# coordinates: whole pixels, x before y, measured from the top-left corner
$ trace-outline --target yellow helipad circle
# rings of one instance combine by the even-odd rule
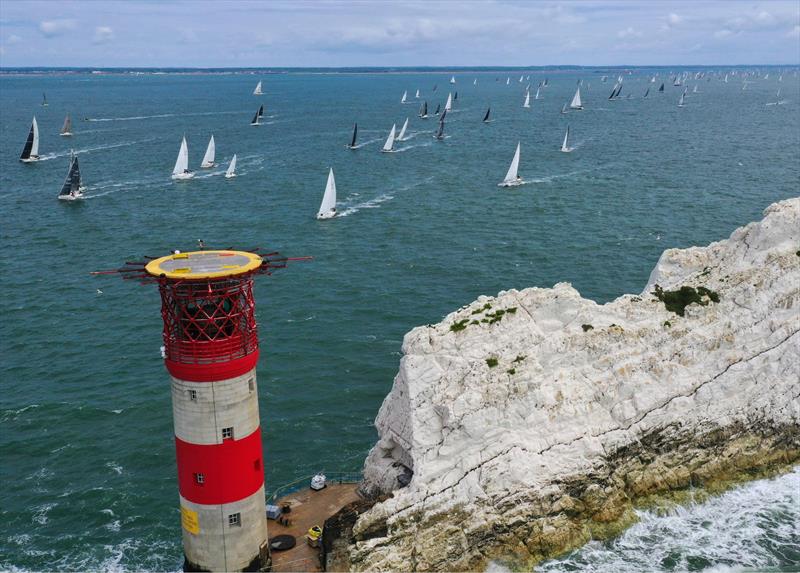
[[[156,259],[148,263],[145,268],[146,272],[157,277],[163,276],[172,279],[197,279],[216,278],[243,274],[257,269],[262,263],[261,257],[252,253],[240,251],[214,250],[205,250],[170,255]]]

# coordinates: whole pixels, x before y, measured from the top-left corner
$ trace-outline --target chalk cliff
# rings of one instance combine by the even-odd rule
[[[500,292],[496,297],[483,297],[449,315],[438,325],[416,328],[405,336],[399,372],[376,420],[380,438],[366,459],[364,490],[372,494],[392,494],[358,517],[347,544],[338,544],[336,562],[354,570],[476,570],[497,559],[523,568],[596,537],[616,533],[633,521],[633,504],[646,496],[741,476],[764,468],[790,464],[800,456],[800,197],[774,204],[765,210],[763,219],[734,231],[730,238],[707,246],[664,251],[641,295],[625,295],[602,306],[584,298],[569,284]]]

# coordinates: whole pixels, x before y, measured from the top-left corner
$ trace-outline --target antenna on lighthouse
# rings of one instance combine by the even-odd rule
[[[256,368],[259,352],[253,281],[257,275],[268,275],[292,261],[309,260],[311,257],[289,258],[273,252],[261,254],[258,248],[249,251],[227,250],[209,250],[199,241],[201,250],[146,258],[146,262],[129,261],[120,269],[91,273],[96,275],[115,274],[147,284],[157,283],[162,300],[163,338],[161,354],[171,379],[177,465],[185,571],[222,571],[265,570],[271,562],[268,544],[263,455],[256,382]]]

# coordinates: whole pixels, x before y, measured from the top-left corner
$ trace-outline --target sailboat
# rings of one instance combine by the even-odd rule
[[[435,139],[440,140],[440,141],[444,139],[443,128],[444,130],[444,121],[440,119],[438,129],[435,135],[434,136]]]
[[[43,100],[41,105],[43,106],[41,107],[46,107],[49,105],[46,98],[46,94],[44,93],[43,93]]]
[[[507,77],[506,85],[509,85],[510,83],[510,77]]]
[[[539,97],[540,91],[540,87],[537,87],[537,90],[534,97],[534,100],[538,100],[541,98]]]
[[[264,108],[263,104],[259,106],[258,115],[259,119],[263,118],[264,114]]]
[[[477,85],[477,78],[475,78],[473,82],[473,85]]]
[[[686,91],[685,89],[683,93],[682,93],[678,103],[678,107],[684,107],[685,95],[686,95]]]
[[[580,87],[578,87],[576,91],[570,104],[570,109],[578,110],[582,110],[583,108],[581,100],[580,91]]]
[[[645,93],[643,97],[646,98],[648,97],[649,93],[649,86],[648,86]]]
[[[401,99],[400,103],[406,103],[407,97],[407,91],[404,91],[402,96]]]
[[[522,74],[519,79],[519,83],[522,83],[524,78],[524,77]]]
[[[21,154],[19,160],[26,163],[37,161],[39,158],[38,150],[39,146],[39,137],[38,124],[34,115],[32,123],[25,145]]]
[[[201,168],[211,168],[215,166],[214,160],[215,158],[215,142],[213,134],[209,141],[205,154],[201,163]]]
[[[450,111],[452,108],[452,94],[449,93],[448,96],[444,109],[446,111]]]
[[[439,115],[440,111],[440,104],[437,104],[437,107],[434,113],[434,115]]]
[[[262,117],[263,111],[263,104],[256,113],[251,121],[250,125],[255,126],[259,126],[260,124],[260,118]]]
[[[67,114],[64,121],[60,134],[62,136],[72,136],[72,123],[69,114]]]
[[[263,82],[259,81],[256,86],[253,92],[253,95],[263,95],[262,88],[262,83]]]
[[[565,114],[567,113],[567,109],[568,105],[569,104],[565,103],[562,108],[561,113],[561,114]]]
[[[394,147],[396,128],[396,124],[393,125],[385,143],[381,151],[386,153],[395,152]]]
[[[491,122],[490,116],[490,112],[491,108],[489,107],[486,112],[482,121],[485,123],[487,123]]]
[[[182,140],[175,166],[171,177],[175,180],[187,180],[192,178],[195,174],[188,171],[188,148],[185,135]]]
[[[237,156],[238,155],[234,154],[228,167],[225,174],[225,179],[230,179],[236,177],[235,169],[236,169]]]
[[[449,81],[450,84],[455,84],[456,82],[455,77],[453,76],[451,76],[451,79]]]
[[[524,101],[523,106],[523,108],[530,108],[530,92],[526,92]]]
[[[562,145],[560,149],[561,152],[569,153],[569,152],[573,151],[573,148],[568,146],[568,139],[570,131],[569,127],[568,125],[566,131]]]
[[[453,95],[453,101],[457,101],[458,99],[458,93],[456,90]]]
[[[398,141],[405,141],[405,135],[408,124],[409,119],[407,117],[400,131],[400,132],[396,139]]]
[[[424,101],[420,109],[418,116],[423,119],[427,119],[428,117],[427,101]]]
[[[420,98],[420,93],[419,89],[417,89],[415,94],[415,98],[418,99]]]
[[[68,173],[57,199],[70,201],[83,199],[84,195],[82,191],[81,178],[77,156],[71,151],[71,158]]]
[[[354,128],[352,138],[350,144],[346,146],[350,149],[357,149],[356,145],[358,129],[357,124],[358,123],[354,123]]]
[[[664,88],[665,84],[662,82],[658,90],[658,92],[664,93]]]
[[[515,153],[508,171],[504,180],[497,186],[504,187],[508,187],[517,186],[523,184],[524,182],[518,174],[518,170],[520,158],[520,143],[518,142]]]
[[[693,93],[698,93],[698,87],[696,83],[693,88],[692,94]]]
[[[336,188],[333,170],[330,168],[326,186],[322,201],[316,218],[320,220],[329,219],[336,216]]]

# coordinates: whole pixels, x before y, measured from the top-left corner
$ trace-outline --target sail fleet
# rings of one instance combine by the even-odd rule
[[[660,84],[656,93],[664,94],[666,84],[681,88],[681,93],[676,106],[682,108],[687,107],[688,98],[699,94],[698,82],[703,79],[710,81],[715,77],[723,83],[728,83],[732,77],[741,82],[743,90],[758,79],[768,79],[769,73],[760,78],[756,72],[740,72],[732,70],[723,74],[708,71],[692,73],[685,71],[667,75],[660,82],[658,73],[646,78],[648,84]],[[77,155],[73,150],[70,154],[70,161],[66,178],[58,195],[59,200],[73,201],[85,197]],[[22,163],[34,163],[40,160],[40,138],[38,120],[33,116],[28,135],[19,158]],[[336,186],[332,167],[330,169],[317,219],[330,219],[336,217]],[[183,136],[171,177],[174,181],[189,181],[196,175],[189,167],[189,148],[187,138]],[[443,108],[439,102],[433,115],[439,117],[433,133],[435,140],[444,141],[445,119],[455,108],[458,101],[458,92],[448,92]],[[405,150],[396,148],[397,143],[406,141],[420,132],[409,134],[410,118],[406,117],[398,133],[396,122],[392,127],[380,151],[385,154]],[[502,187],[515,187],[526,183],[519,174],[522,146],[519,141],[505,177],[498,185]],[[626,96],[622,95],[625,77],[621,73],[616,79],[607,100],[614,101],[639,97],[647,99],[651,88],[647,85],[643,95],[636,96],[628,90]],[[561,107],[560,113],[565,114],[586,109],[581,91],[583,82],[579,81],[571,100]],[[541,90],[549,87],[547,78],[539,82],[532,98],[529,75],[524,90],[523,108],[531,109],[531,101],[541,100]],[[211,134],[199,169],[211,169],[216,167],[216,140]],[[416,117],[424,120],[430,117],[427,99],[421,99],[421,90],[417,88],[412,91],[414,99],[422,100]],[[66,114],[58,135],[65,137],[73,137],[73,123],[70,114]],[[577,149],[570,145],[571,130],[567,125],[559,151],[569,153]],[[358,124],[354,122],[351,142],[345,146],[352,151],[371,143],[357,144],[359,132]],[[224,173],[226,179],[235,178],[237,157],[234,153]],[[264,104],[260,104],[249,124],[259,126],[264,115]],[[485,113],[476,119],[487,125],[493,121],[491,106],[485,108]],[[768,107],[787,103],[778,89],[774,99],[765,103]],[[259,81],[252,93],[255,97],[264,95],[263,83]],[[400,104],[411,103],[408,90],[404,90],[400,98]],[[42,94],[42,107],[48,106],[46,95]],[[448,82],[452,85],[457,81],[453,74]],[[524,73],[516,83],[523,84],[525,77]],[[783,73],[777,75],[777,82],[783,81]],[[511,85],[511,77],[506,77],[505,85]],[[430,93],[434,95],[438,86],[434,85]],[[604,84],[608,76],[603,76],[599,82]],[[475,77],[471,85],[479,85]],[[583,87],[592,87],[590,82]]]

